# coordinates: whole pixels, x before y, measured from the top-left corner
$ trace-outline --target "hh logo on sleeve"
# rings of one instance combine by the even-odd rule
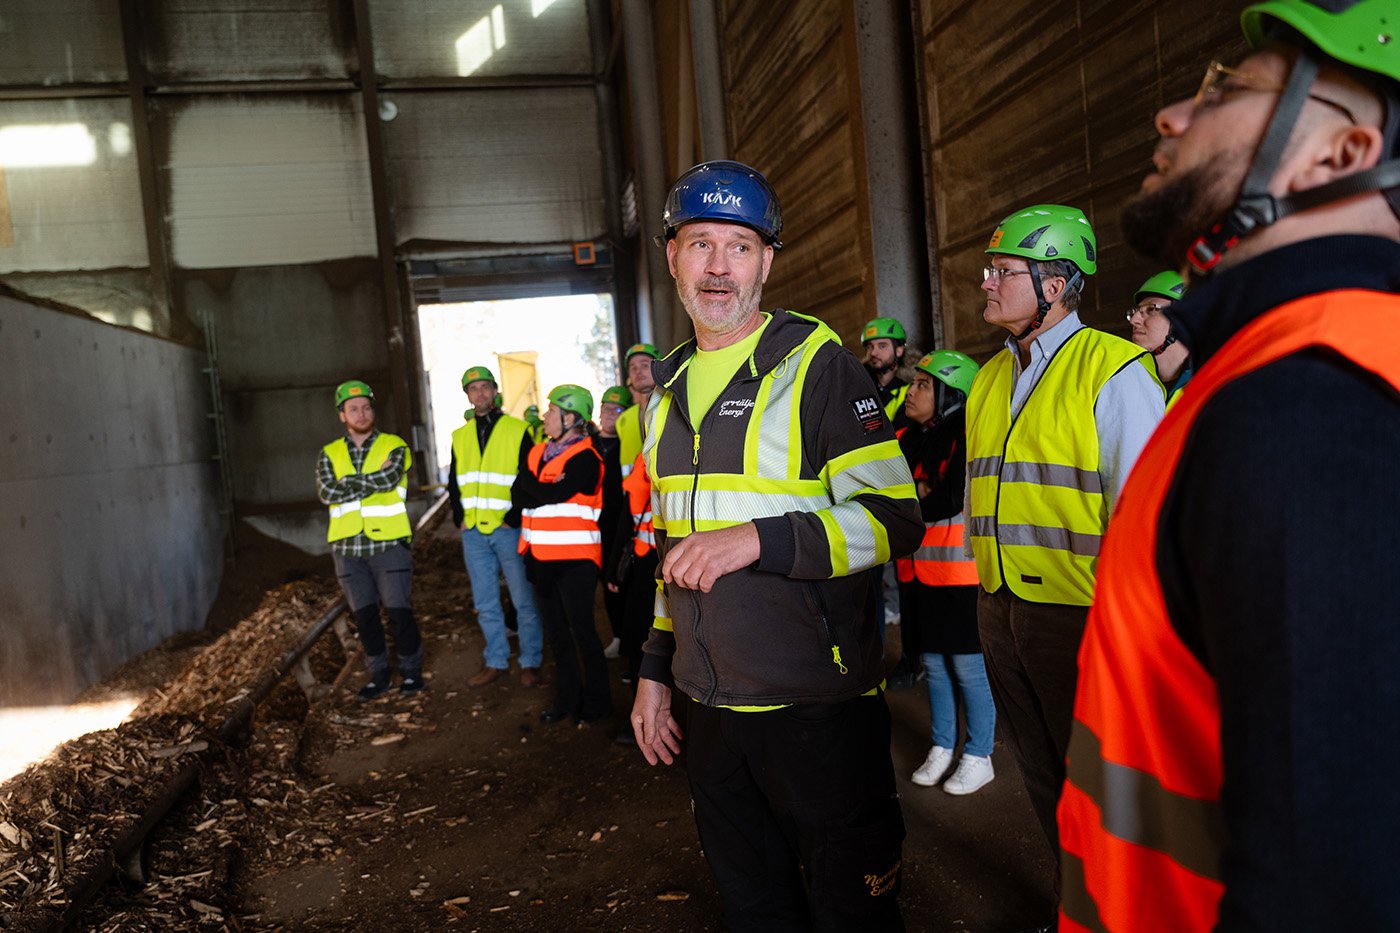
[[[874,395],[850,401],[853,411],[863,430],[868,433],[878,430],[884,422],[884,413]]]

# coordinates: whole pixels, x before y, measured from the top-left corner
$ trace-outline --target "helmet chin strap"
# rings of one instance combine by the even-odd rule
[[[1031,335],[1041,327],[1046,316],[1052,305],[1044,296],[1039,273],[1034,261],[1028,263],[1031,281],[1037,301],[1037,312],[1034,318],[1023,331],[1015,336],[1015,340],[1020,341],[1024,340]],[[1082,277],[1080,272],[1077,268],[1066,283],[1062,295],[1075,287]]]
[[[1169,347],[1177,342],[1177,339],[1169,332],[1167,336],[1161,344],[1150,351],[1152,355],[1157,356],[1164,352]]]
[[[1195,240],[1189,248],[1186,259],[1191,277],[1196,280],[1207,278],[1225,255],[1245,237],[1289,215],[1370,191],[1386,191],[1400,186],[1400,159],[1390,159],[1371,168],[1294,194],[1274,197],[1267,188],[1280,164],[1297,119],[1318,73],[1318,64],[1310,50],[1304,48],[1299,54],[1255,154],[1249,171],[1234,204],[1224,218]],[[1393,147],[1392,133],[1386,133],[1386,152]]]

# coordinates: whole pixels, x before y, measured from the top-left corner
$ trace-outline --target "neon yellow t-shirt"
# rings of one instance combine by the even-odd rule
[[[763,312],[764,323],[751,334],[734,344],[717,350],[707,351],[698,349],[688,362],[686,374],[688,405],[688,414],[692,425],[698,428],[703,418],[739,368],[744,365],[755,350],[760,338],[772,317],[768,312]]]

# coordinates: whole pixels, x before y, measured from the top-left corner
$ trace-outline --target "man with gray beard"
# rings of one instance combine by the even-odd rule
[[[890,756],[890,716],[882,693],[883,651],[873,612],[878,595],[870,569],[916,549],[924,533],[911,476],[867,373],[824,322],[789,311],[762,312],[759,303],[783,227],[777,198],[764,176],[740,162],[708,162],[683,173],[667,197],[663,235],[670,271],[697,335],[652,366],[656,384],[646,415],[645,465],[652,481],[653,519],[660,564],[654,625],[645,648],[632,720],[637,743],[650,764],[673,763],[686,722],[687,768],[701,843],[720,890],[726,927],[732,931],[902,931],[898,902],[903,827]]]

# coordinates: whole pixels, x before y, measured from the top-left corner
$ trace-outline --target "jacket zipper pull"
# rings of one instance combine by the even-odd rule
[[[698,466],[698,458],[700,447],[700,435],[697,431],[694,435],[692,465]]]
[[[832,645],[832,654],[834,662],[839,669],[841,674],[844,675],[848,673],[848,670],[842,661],[839,645]]]

